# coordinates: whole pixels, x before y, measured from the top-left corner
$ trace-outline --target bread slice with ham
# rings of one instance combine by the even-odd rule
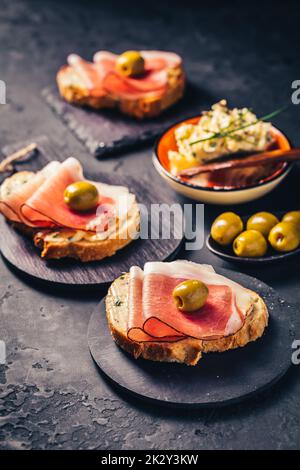
[[[116,186],[98,182],[90,182],[98,188],[99,198],[97,206],[92,210],[85,212],[73,211],[64,201],[64,190],[71,184],[85,180],[80,162],[74,158],[69,158],[62,163],[53,161],[37,172],[18,172],[4,181],[0,188],[0,213],[19,231],[32,238],[34,243],[41,251],[42,258],[50,259],[73,258],[78,259],[84,262],[100,260],[114,254],[119,250],[132,242],[139,229],[140,217],[138,205],[134,195],[125,186]]]
[[[57,76],[57,82],[60,94],[68,102],[82,106],[88,106],[95,109],[117,108],[123,113],[139,119],[150,118],[160,115],[163,111],[177,102],[183,95],[185,87],[185,77],[181,59],[177,54],[164,51],[140,51],[145,63],[145,72],[142,76],[130,77],[120,75],[116,68],[117,55],[107,51],[99,51],[94,55],[93,62],[88,62],[76,54],[68,55],[67,64],[59,69]]]
[[[137,267],[131,268],[130,273],[124,274],[111,285],[106,298],[106,309],[108,322],[113,339],[122,348],[134,356],[156,361],[179,362],[195,366],[205,352],[220,352],[243,346],[261,337],[268,323],[268,312],[265,304],[258,294],[243,287],[227,278],[216,273],[210,266],[179,260],[171,263],[147,262],[143,270]],[[178,311],[172,297],[172,289],[184,279],[200,279],[210,288],[207,303],[197,312],[189,313]]]

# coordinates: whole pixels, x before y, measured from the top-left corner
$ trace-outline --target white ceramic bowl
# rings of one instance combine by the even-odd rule
[[[260,198],[276,188],[284,179],[287,176],[293,165],[289,163],[283,163],[281,167],[272,173],[267,175],[263,180],[256,184],[233,188],[223,187],[208,187],[199,185],[195,182],[191,182],[186,178],[184,179],[173,175],[167,168],[167,150],[176,150],[176,145],[174,137],[174,130],[185,121],[182,121],[167,129],[157,141],[153,155],[153,163],[155,168],[159,174],[166,182],[171,187],[176,191],[181,194],[192,199],[205,203],[220,205],[241,204]],[[276,141],[276,148],[290,149],[291,145],[286,136],[276,128],[272,126],[272,132]],[[196,122],[200,117],[199,116],[186,120],[189,122]]]

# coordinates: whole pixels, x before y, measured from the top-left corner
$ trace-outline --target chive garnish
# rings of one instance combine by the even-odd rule
[[[286,107],[275,110],[274,112],[273,112],[263,116],[259,118],[255,121],[235,128],[227,131],[223,130],[223,131],[213,133],[212,136],[195,141],[192,142],[188,145],[194,145],[194,144],[219,138],[221,138],[229,136],[234,133],[238,131],[254,125],[260,122],[269,120],[281,113],[285,108]]]

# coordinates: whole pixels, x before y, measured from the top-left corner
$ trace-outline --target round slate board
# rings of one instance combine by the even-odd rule
[[[40,257],[39,250],[34,247],[32,240],[22,235],[12,228],[4,219],[0,216],[0,250],[5,259],[18,270],[39,280],[46,281],[59,285],[82,286],[89,286],[110,283],[122,273],[128,271],[132,265],[143,266],[146,261],[169,259],[176,254],[180,247],[182,239],[177,237],[182,231],[178,219],[174,221],[174,225],[171,224],[171,237],[167,239],[159,238],[161,234],[157,233],[157,239],[138,239],[119,251],[113,256],[100,261],[87,263],[69,259],[53,260],[45,260]],[[127,186],[131,192],[135,194],[138,202],[144,205],[149,212],[151,204],[161,203],[173,204],[172,194],[168,189],[161,185],[153,187],[150,181],[138,180],[126,176],[101,174],[101,182],[110,184]],[[88,174],[87,178],[95,180],[99,179],[99,175]],[[141,216],[148,224],[145,212],[141,210]],[[162,224],[164,224],[164,218],[162,218]]]
[[[242,274],[219,268],[218,272],[238,282],[242,285],[259,293],[265,301],[270,314],[270,323],[262,338],[242,348],[221,353],[204,354],[197,366],[192,367],[181,364],[171,363],[158,363],[141,359],[136,360],[118,347],[112,339],[106,320],[104,299],[91,316],[88,329],[88,342],[91,354],[93,358],[105,376],[122,389],[143,399],[177,407],[193,407],[220,406],[237,402],[250,397],[270,386],[280,379],[291,365],[291,349],[292,339],[287,306],[273,289],[255,278]]]

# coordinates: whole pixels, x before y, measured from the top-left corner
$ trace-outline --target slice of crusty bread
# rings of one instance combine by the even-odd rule
[[[170,68],[168,71],[168,81],[165,93],[159,97],[154,94],[149,93],[142,97],[134,99],[124,97],[120,98],[112,94],[108,94],[98,97],[92,96],[80,79],[74,72],[70,66],[65,65],[61,67],[57,74],[57,82],[60,94],[66,101],[83,106],[88,106],[95,109],[113,108],[117,108],[125,114],[133,116],[140,119],[147,118],[151,118],[159,115],[165,110],[177,102],[183,95],[185,87],[185,75],[182,67]]]
[[[113,238],[101,239],[96,240],[94,232],[89,232],[70,230],[49,231],[45,230],[39,231],[34,234],[34,243],[41,251],[41,257],[49,259],[58,259],[66,257],[78,259],[84,262],[100,260],[112,256],[119,250],[132,242],[132,238],[129,234],[137,233],[139,229],[140,219],[139,209],[136,202],[130,215],[122,227],[118,227],[117,232]]]
[[[127,334],[128,304],[129,274],[124,274],[114,281],[109,289],[106,299],[106,310],[109,327],[113,338],[118,345],[130,354],[137,358],[141,357],[149,360],[165,362],[177,362],[189,365],[196,365],[201,358],[203,353],[214,352],[220,352],[244,346],[250,342],[255,340],[261,337],[268,323],[268,312],[265,303],[258,294],[252,292],[254,300],[253,307],[247,315],[244,326],[236,334],[216,340],[200,340],[189,338],[173,343],[164,342],[137,343],[128,339]]]
[[[20,171],[5,179],[0,187],[0,199],[4,199],[15,191],[22,187],[25,184],[33,177],[35,173],[30,171]]]
[[[119,250],[132,242],[134,234],[138,232],[140,221],[139,205],[135,202],[125,223],[120,226],[117,225],[117,230],[110,238],[102,239],[98,239],[94,232],[65,229],[55,229],[51,230],[47,229],[42,230],[29,227],[21,223],[13,223],[13,226],[21,233],[32,238],[34,243],[41,251],[41,257],[47,259],[75,258],[83,262],[94,261],[98,261],[113,255]],[[0,188],[0,199],[7,196],[27,182],[34,174],[33,172],[24,171],[16,173],[4,181]]]

